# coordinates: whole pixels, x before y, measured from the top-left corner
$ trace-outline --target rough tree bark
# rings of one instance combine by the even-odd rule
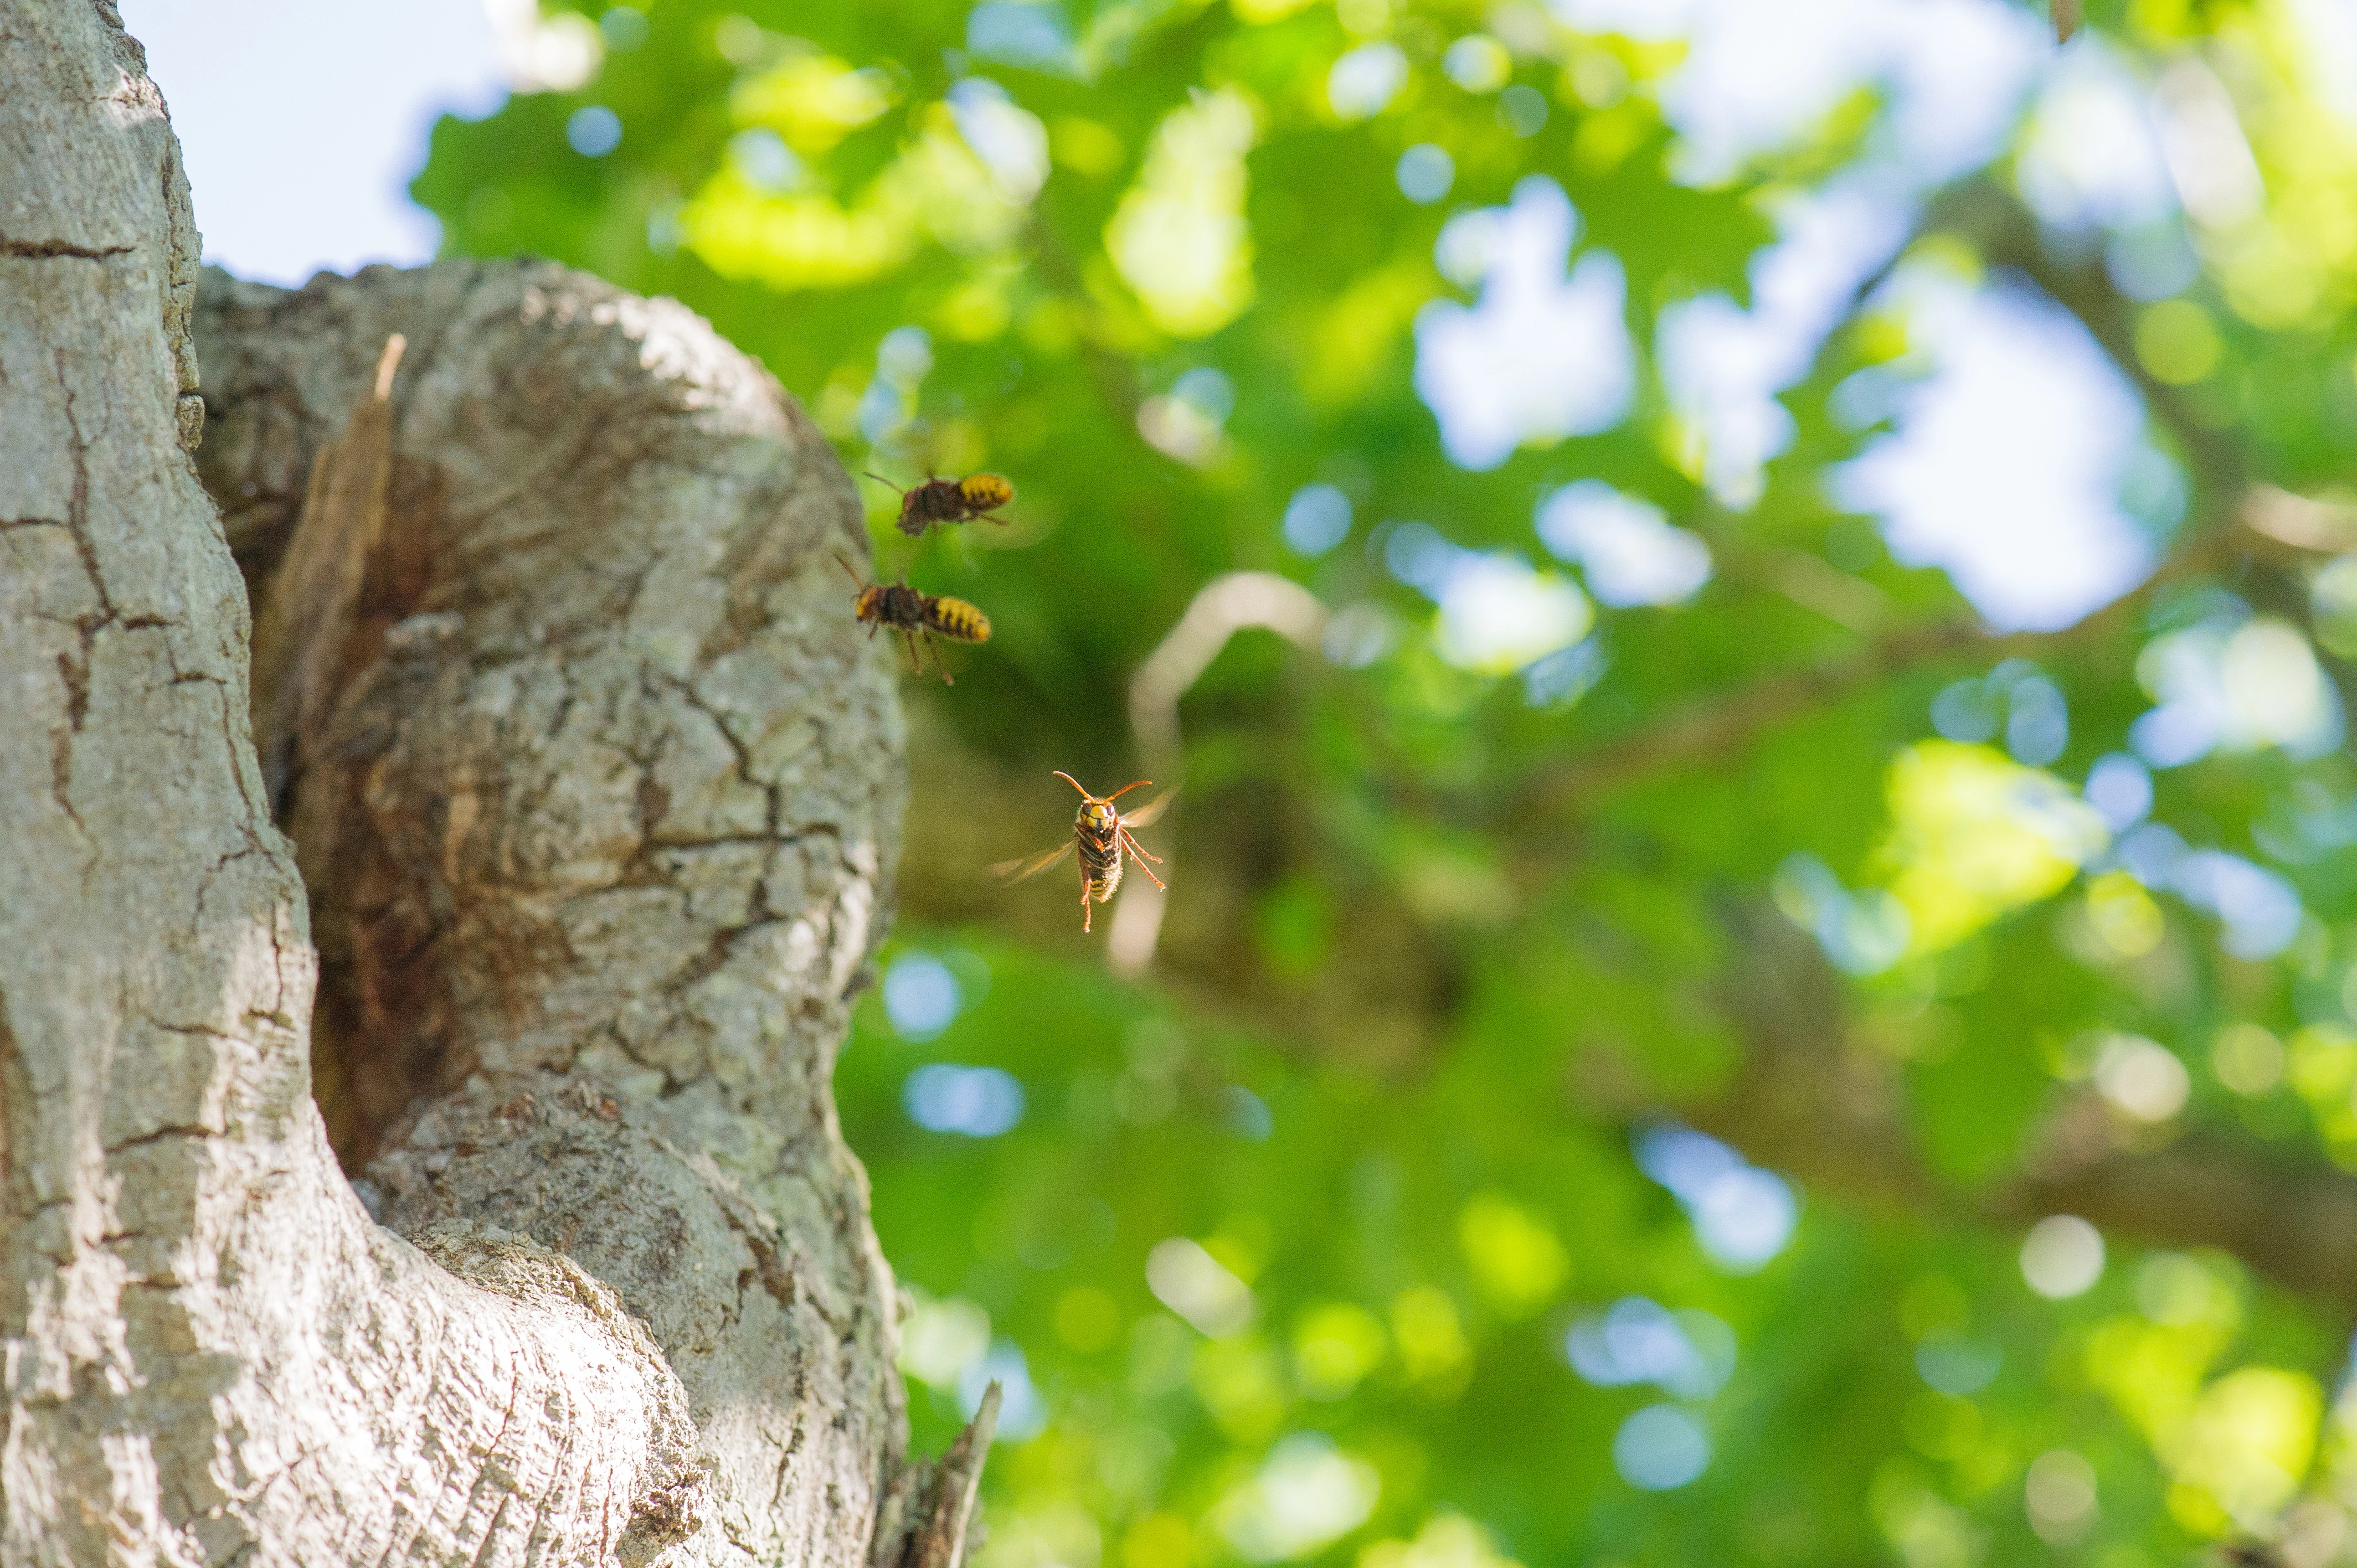
[[[540,263],[376,271],[287,293],[210,279],[192,338],[198,240],[164,104],[108,0],[0,0],[0,1563],[954,1563],[987,1425],[935,1472],[904,1464],[892,1284],[832,1109],[829,1071],[888,901],[904,780],[890,678],[856,637],[832,555],[865,549],[855,493],[791,399],[691,315]],[[250,729],[243,564],[258,587],[271,680],[253,703],[278,737],[267,781]],[[396,332],[409,349],[376,401],[379,359]],[[343,570],[277,573],[306,554]]]

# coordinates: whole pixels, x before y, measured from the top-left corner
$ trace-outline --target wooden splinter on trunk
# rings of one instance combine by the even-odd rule
[[[878,1521],[869,1568],[960,1568],[967,1547],[979,1481],[993,1438],[1001,1400],[1001,1386],[994,1380],[986,1389],[974,1419],[936,1462],[911,1467],[888,1501]]]
[[[340,437],[322,446],[312,466],[299,518],[284,557],[255,610],[252,648],[252,723],[274,813],[283,806],[291,785],[303,772],[336,696],[358,612],[367,564],[384,536],[392,467],[393,426],[392,385],[406,345],[403,334],[388,337],[376,368],[371,393],[355,407]]]

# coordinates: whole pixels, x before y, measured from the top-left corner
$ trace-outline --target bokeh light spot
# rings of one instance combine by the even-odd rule
[[[1765,1265],[1786,1246],[1798,1218],[1798,1201],[1789,1184],[1771,1172],[1749,1165],[1731,1146],[1692,1129],[1671,1123],[1643,1129],[1633,1141],[1639,1167],[1679,1198],[1695,1227],[1697,1242],[1715,1263],[1729,1273],[1749,1273]]]
[[[1965,1339],[1952,1333],[1938,1333],[1927,1336],[1918,1346],[1916,1359],[1919,1374],[1927,1385],[1942,1392],[1961,1397],[1980,1391],[1994,1380],[2003,1363],[2002,1348],[1995,1345]]]
[[[1311,557],[1321,555],[1342,542],[1349,535],[1353,515],[1351,503],[1342,490],[1331,484],[1315,483],[1297,489],[1286,505],[1282,522],[1282,534],[1287,545],[1300,554]]]
[[[989,1315],[978,1305],[956,1296],[938,1301],[920,1297],[899,1326],[899,1365],[908,1374],[935,1388],[953,1388],[963,1371],[987,1352],[991,1340]]]
[[[1690,1208],[1698,1242],[1712,1260],[1731,1273],[1750,1273],[1766,1264],[1783,1249],[1798,1219],[1798,1204],[1789,1185],[1774,1173],[1747,1166],[1713,1182]]]
[[[1710,1443],[1698,1420],[1675,1405],[1660,1404],[1640,1410],[1625,1419],[1613,1438],[1612,1454],[1617,1470],[1631,1485],[1646,1490],[1670,1490],[1687,1485],[1700,1476],[1710,1460]]]
[[[1700,1310],[1673,1313],[1647,1297],[1631,1295],[1603,1311],[1584,1314],[1565,1335],[1566,1359],[1587,1382],[1608,1387],[1650,1381],[1682,1398],[1705,1399],[1717,1391],[1732,1373],[1737,1355],[1733,1332],[1717,1316]]]
[[[2150,1123],[2167,1121],[2182,1110],[2190,1091],[2190,1075],[2179,1058],[2154,1041],[2134,1035],[2119,1034],[2110,1036],[2102,1047],[2095,1068],[2095,1082],[2104,1098],[2135,1120]]]
[[[2020,1250],[2019,1262],[2026,1282],[2038,1294],[2052,1299],[2065,1299],[2083,1294],[2098,1281],[2104,1267],[2104,1246],[2100,1231],[2084,1219],[2059,1214],[2043,1219],[2030,1229]]]
[[[948,966],[931,953],[914,951],[902,954],[887,968],[881,988],[883,1004],[895,1030],[907,1039],[921,1041],[932,1039],[945,1031],[957,1015],[963,1002],[961,983]]]
[[[967,47],[974,54],[1010,64],[1043,69],[1066,67],[1071,47],[1061,7],[1049,4],[1038,4],[1031,0],[984,0],[974,5],[967,19]]]
[[[1329,1303],[1311,1308],[1299,1319],[1293,1337],[1296,1370],[1304,1392],[1313,1399],[1329,1402],[1347,1397],[1383,1359],[1388,1340],[1380,1320],[1361,1305],[1346,1303]]]
[[[1240,1085],[1230,1085],[1220,1090],[1219,1101],[1222,1122],[1234,1134],[1253,1143],[1265,1143],[1274,1133],[1274,1118],[1267,1104],[1250,1090]]]
[[[2217,368],[2223,349],[2221,338],[2206,310],[2190,301],[2173,299],[2149,305],[2136,320],[2135,343],[2138,359],[2158,381],[2183,386],[2202,381]]]
[[[2097,1497],[2096,1475],[2092,1466],[2074,1451],[2049,1450],[2031,1462],[2025,1478],[2025,1505],[2033,1528],[2043,1541],[2064,1546],[2083,1537],[2095,1521]]]
[[[1540,1218],[1500,1193],[1476,1195],[1461,1210],[1458,1230],[1461,1251],[1482,1294],[1501,1315],[1512,1317],[1525,1316],[1554,1299],[1566,1278],[1570,1262],[1556,1235]]]
[[[1148,1286],[1157,1298],[1206,1336],[1217,1338],[1237,1332],[1252,1320],[1256,1305],[1249,1286],[1199,1243],[1187,1238],[1169,1238],[1157,1244],[1148,1255],[1146,1271]]]
[[[2090,770],[2083,793],[2115,832],[2123,832],[2138,822],[2149,811],[2154,795],[2150,772],[2133,756],[2115,752],[2098,758]]]
[[[973,77],[956,83],[947,99],[960,135],[989,171],[996,192],[1005,200],[1017,205],[1029,202],[1038,193],[1049,169],[1049,138],[1042,122],[1015,103],[1003,86],[985,78]]]
[[[2357,657],[2357,554],[2343,554],[2325,564],[2310,581],[2310,601],[2313,608],[2315,634],[2319,644],[2344,659]]]
[[[1479,94],[1496,91],[1508,81],[1512,69],[1512,57],[1502,44],[1489,35],[1476,33],[1457,39],[1443,55],[1442,70],[1451,81],[1467,91]]]
[[[1438,591],[1439,613],[1435,649],[1447,662],[1486,674],[1509,674],[1581,639],[1594,622],[1593,609],[1577,586],[1555,574],[1537,572],[1513,556],[1465,554],[1448,572]]]
[[[611,5],[597,19],[597,26],[604,38],[606,47],[617,52],[626,52],[643,46],[650,35],[650,25],[643,12],[632,5]]]
[[[1541,503],[1536,517],[1537,532],[1551,553],[1583,568],[1588,588],[1601,603],[1614,607],[1676,604],[1690,598],[1708,581],[1713,568],[1709,548],[1698,535],[1670,525],[1658,507],[1624,494],[1599,480],[1582,479],[1558,489]]]
[[[727,147],[730,164],[750,187],[764,193],[776,194],[791,191],[802,181],[803,165],[777,130],[764,125],[743,130],[730,138]]]
[[[624,130],[619,117],[611,108],[592,104],[576,111],[566,121],[565,140],[575,151],[587,157],[598,158],[608,156],[619,147]]]
[[[1434,144],[1419,144],[1405,150],[1395,165],[1394,177],[1400,190],[1413,202],[1428,206],[1447,196],[1455,180],[1455,162],[1447,150]]]
[[[1166,117],[1154,134],[1139,182],[1125,195],[1105,231],[1106,252],[1157,325],[1178,337],[1200,337],[1224,326],[1243,311],[1253,298],[1251,240],[1243,211],[1247,182],[1244,157],[1258,135],[1253,109],[1238,91],[1206,92]]]
[[[2222,1085],[2241,1095],[2255,1096],[2268,1092],[2282,1082],[2286,1052],[2277,1038],[2263,1026],[2247,1022],[2232,1025],[2221,1032],[2212,1047],[2212,1069]]]
[[[1364,120],[1383,111],[1405,82],[1409,66],[1405,55],[1395,44],[1372,43],[1348,52],[1337,59],[1329,73],[1327,86],[1329,104],[1338,117],[1346,121]]]
[[[903,1103],[911,1120],[928,1130],[978,1138],[995,1137],[1010,1130],[1022,1120],[1026,1101],[1020,1083],[1000,1069],[938,1063],[916,1069],[903,1083]]]
[[[1508,88],[1500,96],[1498,113],[1501,124],[1518,136],[1526,138],[1534,135],[1544,126],[1550,112],[1545,96],[1536,89],[1526,84],[1518,84]]]
[[[1323,1434],[1300,1432],[1277,1443],[1252,1479],[1228,1494],[1216,1509],[1221,1531],[1242,1556],[1253,1563],[1268,1563],[1306,1556],[1356,1528],[1372,1514],[1382,1491],[1375,1466],[1342,1452]]]

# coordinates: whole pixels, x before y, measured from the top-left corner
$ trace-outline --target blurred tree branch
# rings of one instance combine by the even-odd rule
[[[2082,1095],[2050,1117],[2045,1138],[2013,1176],[1974,1189],[1944,1187],[1924,1167],[1908,1134],[1897,1078],[1842,1047],[1838,983],[1811,942],[1770,911],[1749,921],[1735,950],[1749,956],[1749,973],[1729,990],[1750,1047],[1736,1081],[1723,1096],[1677,1108],[1682,1115],[1765,1161],[1855,1197],[1932,1206],[1956,1219],[2007,1222],[2063,1210],[2151,1240],[2228,1250],[2280,1284],[2357,1308],[2357,1177],[2319,1162],[2299,1162],[2212,1131],[2196,1131],[2155,1150],[2122,1147],[2098,1099]],[[2033,656],[2115,635],[2163,585],[2242,564],[2258,569],[2263,597],[2307,624],[2307,596],[2284,575],[2310,553],[2357,549],[2357,511],[2250,481],[2240,445],[2198,414],[2182,390],[2154,378],[2135,351],[2132,310],[2098,263],[2058,262],[2040,242],[2035,220],[2017,201],[1982,180],[1954,189],[1929,213],[1922,232],[1951,231],[1971,242],[1989,263],[2018,272],[2071,312],[2135,384],[2192,469],[2198,519],[2144,586],[2076,626],[2055,633],[1997,635],[1968,618],[1891,629],[1844,657],[1705,698],[1535,776],[1520,799],[1570,807],[1672,767],[1728,760],[1792,715],[1933,659]]]
[[[2275,1283],[2357,1314],[2357,1176],[2319,1161],[2298,1161],[2212,1128],[2193,1128],[2156,1145],[2166,1133],[2125,1124],[2119,1114],[2089,1090],[2067,1094],[2043,1117],[2015,1170],[1982,1185],[1944,1183],[1927,1167],[1911,1137],[1898,1061],[1857,1041],[1844,1021],[1842,983],[1811,940],[1766,905],[1749,905],[1731,915],[1738,961],[1724,988],[1728,1009],[1740,1021],[1748,1047],[1743,1066],[1722,1091],[1671,1108],[1687,1122],[1738,1146],[1749,1157],[1856,1201],[1926,1209],[1949,1222],[2011,1225],[2056,1213],[2073,1213],[2107,1230],[2166,1247],[2213,1247],[2236,1256]]]
[[[1587,1059],[1566,1061],[1568,1114],[1629,1122],[1673,1115],[1818,1189],[1874,1208],[1908,1209],[1958,1225],[2007,1226],[2068,1211],[2148,1245],[2219,1248],[2284,1286],[2357,1312],[2357,1176],[2209,1128],[2191,1128],[2156,1147],[2160,1132],[2126,1126],[2091,1092],[2061,1097],[2007,1174],[1977,1185],[1944,1181],[1927,1165],[1910,1124],[1902,1061],[1856,1036],[1839,979],[1811,939],[1763,901],[1723,910],[1733,964],[1717,986],[1718,1004],[1738,1026],[1745,1055],[1732,1079],[1701,1094],[1674,1095]],[[1315,979],[1290,984],[1267,973],[1251,941],[1254,868],[1235,856],[1249,838],[1226,795],[1194,800],[1184,897],[1171,901],[1153,965],[1157,983],[1195,1019],[1293,1044],[1303,1054],[1380,1074],[1412,1073],[1443,1047],[1461,1004],[1465,972],[1450,940],[1377,888],[1350,892],[1351,940],[1337,943]],[[918,709],[910,742],[920,789],[956,789],[970,809],[912,818],[904,899],[911,919],[942,926],[987,918],[1021,941],[1053,950],[1073,940],[1062,900],[995,900],[963,868],[1021,847],[1028,782],[960,747]]]
[[[2306,596],[2281,573],[2310,553],[2357,549],[2357,509],[2331,505],[2248,479],[2241,448],[2229,434],[2201,420],[2182,389],[2154,378],[2135,352],[2132,310],[2098,263],[2058,262],[2040,242],[2034,219],[2017,200],[1983,179],[1956,187],[1931,209],[1918,234],[1950,233],[1966,241],[1993,266],[2016,271],[2071,312],[2134,384],[2182,453],[2195,480],[2195,520],[2141,587],[2071,628],[2042,633],[1999,633],[1971,615],[1889,628],[1867,639],[1863,646],[1809,667],[1776,672],[1733,690],[1701,695],[1648,723],[1532,774],[1514,793],[1514,811],[1579,812],[1586,801],[1670,768],[1734,760],[1762,735],[1797,715],[1925,662],[2047,656],[2115,637],[2168,585],[2242,565],[2258,565],[2272,580],[2257,584],[2262,602],[2307,625]],[[1843,625],[1857,622],[1783,582],[1758,547],[1737,541],[1754,576]],[[1857,294],[1861,304],[1889,276],[1889,267],[1868,277]]]
[[[1733,761],[1761,735],[1811,709],[1836,701],[1880,680],[1934,660],[2030,656],[2065,639],[2086,636],[2093,620],[2064,633],[1996,635],[1976,619],[1961,617],[1897,628],[1867,640],[1863,647],[1817,664],[1775,673],[1736,689],[1699,696],[1621,736],[1535,771],[1517,791],[1514,810],[1578,813],[1588,801],[1671,768]]]

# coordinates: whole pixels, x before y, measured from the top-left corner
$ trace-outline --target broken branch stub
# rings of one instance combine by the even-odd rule
[[[1002,1401],[1002,1386],[995,1380],[985,1388],[974,1418],[937,1461],[911,1466],[900,1474],[879,1515],[878,1530],[870,1553],[869,1568],[960,1568],[969,1550],[982,1539],[975,1515],[980,1477],[994,1437]]]

